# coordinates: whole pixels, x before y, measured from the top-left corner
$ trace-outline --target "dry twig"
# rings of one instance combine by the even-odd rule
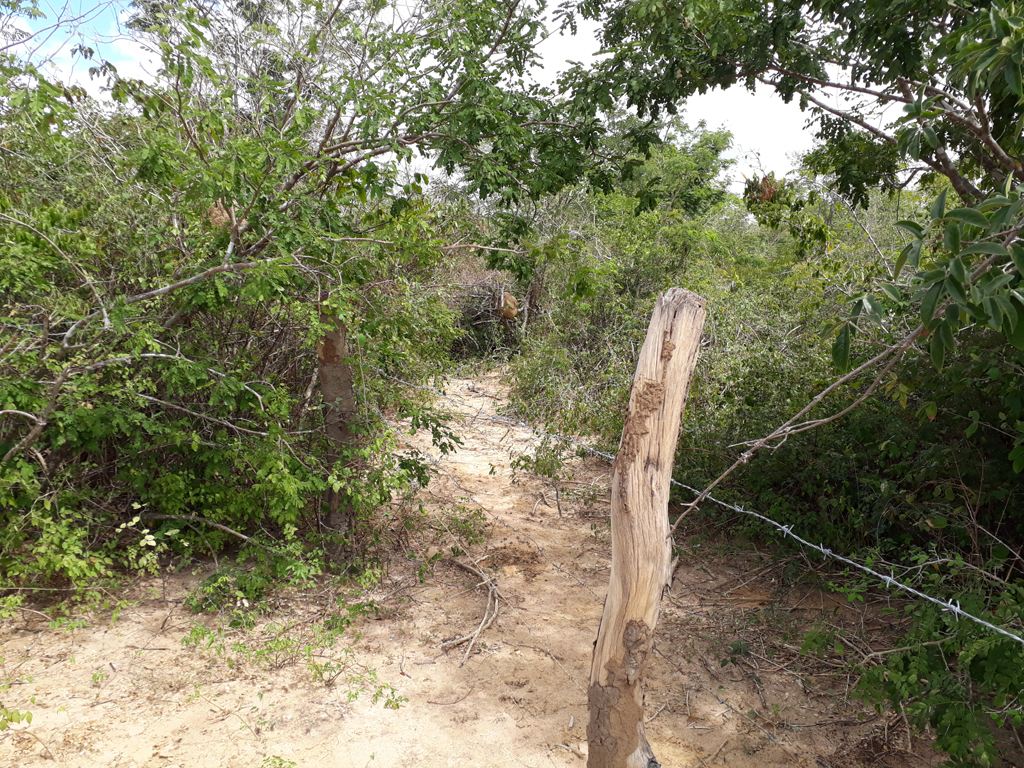
[[[464,643],[468,644],[460,666],[465,664],[480,634],[492,625],[498,614],[498,603],[499,593],[492,579],[476,566],[467,564],[451,558],[448,562],[466,571],[480,579],[478,586],[487,586],[488,590],[486,607],[482,619],[475,632],[443,642],[440,646],[442,650],[447,651]]]

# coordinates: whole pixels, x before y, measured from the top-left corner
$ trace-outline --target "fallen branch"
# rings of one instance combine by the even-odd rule
[[[491,626],[498,614],[498,603],[499,593],[492,579],[476,566],[463,563],[455,559],[449,559],[448,562],[466,571],[480,579],[480,585],[486,585],[488,589],[487,602],[483,617],[475,632],[460,637],[445,641],[441,645],[441,649],[446,652],[451,649],[468,642],[464,656],[460,663],[460,667],[465,664],[480,634]]]
[[[50,416],[56,405],[59,396],[65,382],[72,372],[71,368],[65,368],[51,386],[46,407],[38,417],[29,417],[35,419],[36,424],[28,434],[21,441],[11,448],[7,452],[0,461],[0,465],[5,463],[19,452],[35,443],[47,425]]]
[[[246,542],[256,543],[249,537],[226,526],[200,517],[188,515],[145,514],[139,516],[144,520],[159,520],[163,519],[202,523],[221,530]]]

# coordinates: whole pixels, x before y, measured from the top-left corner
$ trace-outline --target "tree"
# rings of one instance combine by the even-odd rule
[[[905,407],[910,385],[896,375],[900,366],[933,398],[920,409],[925,421],[935,419],[939,401],[952,405],[962,391],[988,392],[995,397],[966,414],[971,437],[989,411],[988,424],[1002,431],[990,444],[1010,448],[1002,458],[1007,470],[1024,471],[1024,432],[1016,376],[1024,347],[1024,241],[1024,139],[1020,128],[1024,114],[1024,7],[1015,2],[873,2],[724,0],[582,0],[561,6],[564,22],[574,26],[577,15],[601,20],[605,59],[569,73],[564,82],[581,113],[610,108],[623,98],[642,117],[675,112],[688,96],[714,88],[766,86],[805,109],[821,145],[806,159],[810,171],[826,178],[826,197],[848,200],[851,215],[868,208],[873,193],[905,189],[916,183],[934,199],[924,210],[899,222],[907,242],[888,252],[872,242],[876,265],[848,289],[848,307],[834,324],[833,363],[844,374],[770,434],[743,443],[744,451],[693,504],[764,446],[794,445],[799,434],[837,422],[882,389]],[[1023,658],[1021,644],[949,620],[937,610],[919,606],[904,648],[864,678],[868,695],[903,708],[919,727],[930,722],[954,764],[990,764],[998,755],[985,721],[1020,726],[1019,677],[1015,674]],[[746,199],[762,222],[789,227],[811,265],[832,259],[829,227],[815,211],[822,199],[772,175],[748,183]],[[956,573],[936,578],[930,587],[1018,630],[1020,626],[1020,580],[998,555],[984,558],[974,544],[975,581]],[[936,456],[956,455],[950,448],[964,433],[947,427],[937,431],[918,430]],[[897,454],[905,471],[918,457],[898,452],[877,457],[883,475]],[[809,411],[837,396],[847,397],[830,416],[817,417]],[[942,541],[956,552],[955,537],[979,532],[969,520]],[[915,349],[930,357],[932,376],[922,375],[919,359],[904,360]],[[1019,517],[1002,508],[1008,528],[1019,531]],[[1004,498],[1017,490],[1004,476],[998,492]],[[941,515],[923,522],[942,530],[950,520]],[[994,548],[1002,542],[987,532]]]
[[[453,332],[451,316],[437,289],[419,285],[453,247],[445,240],[451,224],[430,210],[423,175],[407,167],[417,157],[465,175],[476,193],[507,202],[538,197],[584,176],[591,164],[597,125],[566,122],[547,91],[529,83],[533,44],[541,32],[540,5],[522,2],[389,4],[383,2],[205,3],[187,1],[140,3],[131,27],[161,58],[154,82],[125,79],[95,51],[79,48],[108,89],[114,104],[94,102],[81,89],[53,82],[8,48],[0,94],[0,300],[3,306],[0,448],[1,566],[16,581],[64,575],[79,584],[108,573],[124,552],[125,521],[156,521],[157,542],[173,546],[182,524],[204,529],[189,541],[217,547],[226,535],[249,539],[263,530],[262,547],[294,547],[324,536],[351,550],[353,520],[390,497],[392,489],[426,469],[394,451],[390,428],[378,414],[387,406],[417,410],[443,447],[452,443],[440,424],[391,384],[396,372],[406,380],[435,373]],[[311,530],[309,497],[322,493],[330,512]]]
[[[929,349],[937,364],[954,345],[957,328],[968,321],[980,322],[1006,334],[1015,345],[1024,347],[1024,299],[1016,292],[1019,264],[1024,262],[1018,235],[1024,225],[1016,185],[1024,180],[1019,158],[1024,149],[1017,125],[1022,116],[1021,60],[1024,35],[1018,3],[935,3],[913,0],[883,5],[861,2],[679,2],[668,0],[632,3],[590,0],[561,7],[567,24],[578,14],[603,20],[603,44],[612,54],[588,70],[578,68],[567,76],[579,109],[608,108],[622,97],[642,115],[674,111],[687,96],[713,88],[766,85],[787,101],[797,98],[824,144],[811,158],[816,171],[833,174],[838,191],[863,206],[868,188],[902,186],[921,173],[945,177],[962,204],[949,210],[943,193],[927,221],[906,226],[914,239],[897,261],[887,295],[909,297],[921,302],[922,327],[908,343],[932,333]],[[870,295],[857,299],[866,316],[879,316],[879,303]],[[903,115],[885,124],[885,108],[900,107]],[[900,280],[903,265],[922,268],[908,280]],[[938,235],[943,243],[929,255],[930,233]],[[837,362],[846,363],[842,335]]]

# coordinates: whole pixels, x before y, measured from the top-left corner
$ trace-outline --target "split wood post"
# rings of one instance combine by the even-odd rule
[[[706,314],[704,299],[686,290],[672,288],[658,298],[640,356],[629,399],[627,417],[613,469],[611,505],[612,554],[610,582],[594,652],[588,698],[590,718],[587,732],[589,747],[588,768],[655,768],[659,765],[645,736],[642,679],[652,644],[662,593],[670,579],[671,548],[668,514],[669,484],[684,406],[697,358]]]

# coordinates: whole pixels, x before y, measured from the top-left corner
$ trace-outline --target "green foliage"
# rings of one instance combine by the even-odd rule
[[[32,723],[32,713],[28,711],[21,711],[12,709],[8,709],[0,705],[0,731],[4,731],[12,724],[17,724],[24,723],[27,725]],[[34,696],[31,701],[34,703]]]
[[[641,281],[611,283],[592,308],[588,301],[554,308],[555,330],[529,340],[519,361],[515,393],[523,413],[542,413],[553,431],[584,434],[611,451],[622,429],[622,413],[650,305],[626,302],[639,283],[652,292],[672,281],[706,297],[709,316],[676,456],[675,477],[693,487],[707,484],[736,460],[747,441],[769,433],[830,383],[832,359],[820,341],[842,327],[849,328],[846,366],[861,362],[882,344],[895,343],[920,316],[911,295],[868,294],[863,287],[892,276],[893,261],[879,261],[879,253],[897,255],[905,243],[902,221],[929,209],[925,193],[871,194],[866,209],[811,176],[797,183],[783,182],[759,213],[764,226],[752,226],[738,209],[722,206],[711,217],[696,259],[691,257],[682,271],[669,259],[658,223],[636,216],[601,234],[600,246],[649,270]],[[958,345],[939,371],[927,357],[911,357],[880,383],[879,394],[840,420],[790,438],[758,455],[716,490],[721,496],[762,512],[837,552],[861,557],[925,591],[954,601],[1013,630],[1023,626],[1017,595],[1021,574],[1014,553],[1024,535],[1018,509],[1022,488],[1013,467],[1022,404],[1019,375],[1024,359],[1005,337],[977,323],[961,330]],[[902,706],[916,725],[939,724],[948,732],[937,743],[956,762],[991,759],[992,730],[1018,716],[1014,675],[995,678],[983,666],[959,662],[959,649],[992,635],[941,613],[942,625],[927,629],[924,610],[913,606],[911,630],[900,646],[943,640],[941,648],[925,646],[930,664],[914,687],[886,688],[890,669],[897,679],[906,653],[884,657],[863,676],[857,691],[870,700]],[[846,408],[872,382],[870,370],[827,397],[820,407],[825,414]],[[843,639],[821,629],[805,636],[805,652],[838,651]],[[799,242],[805,227],[789,227],[798,216],[821,230],[814,248]],[[843,582],[842,590],[855,600],[877,584]],[[741,517],[729,521],[753,536],[763,532],[759,525]],[[844,313],[838,303],[858,295],[858,310]],[[705,504],[701,513],[726,521],[729,515]],[[932,235],[923,253],[941,247]],[[612,317],[605,332],[595,318]],[[996,658],[1011,648],[997,643]],[[632,215],[633,206],[624,200],[621,210]]]
[[[870,191],[879,189],[890,190],[898,187],[899,155],[896,147],[866,132],[854,130],[848,123],[840,119],[822,115],[819,121],[819,138],[823,143],[803,157],[803,165],[816,175],[831,177],[838,193],[855,205],[865,209],[869,207]]]
[[[575,14],[601,20],[605,59],[566,76],[580,111],[606,109],[623,97],[642,116],[671,112],[689,95],[716,87],[765,85],[809,112],[821,144],[806,160],[821,186],[808,191],[771,175],[749,181],[745,197],[752,213],[767,227],[787,230],[801,258],[810,255],[822,295],[804,304],[827,335],[833,334],[832,363],[851,377],[818,408],[842,411],[873,383],[875,370],[853,375],[877,356],[892,362],[881,382],[889,399],[870,399],[840,421],[825,422],[812,433],[792,435],[755,458],[722,489],[841,551],[860,550],[927,582],[929,592],[954,597],[978,615],[998,615],[1002,625],[1020,630],[1019,573],[1007,561],[1023,539],[1016,472],[1024,469],[1024,430],[1017,387],[1024,344],[1021,231],[1022,140],[1024,23],[1018,2],[940,4],[911,0],[883,4],[818,0],[779,3],[583,0],[562,6],[565,22],[575,25]],[[952,764],[990,765],[997,759],[989,723],[1020,722],[1020,680],[1001,666],[1020,668],[1019,647],[931,610],[916,609],[905,655],[896,653],[861,679],[865,695],[903,708],[918,726],[931,723]],[[933,202],[901,216],[902,243],[886,236],[859,215],[876,204],[877,189],[904,190],[923,167]],[[735,445],[775,430],[774,418],[743,436],[719,420],[726,440],[690,444],[708,454],[682,459],[692,485],[713,477],[735,457]],[[765,368],[763,376],[799,408],[827,383],[823,377],[778,377],[789,366],[798,376],[821,366],[818,355]],[[869,241],[848,250],[837,223],[854,219]],[[738,389],[745,403],[760,404],[751,380]],[[896,104],[903,112],[887,124],[876,118]],[[847,304],[839,316],[825,299]],[[916,566],[918,555],[938,570]]]
[[[957,619],[931,606],[912,606],[907,609],[913,619],[911,631],[901,640],[902,651],[887,658],[886,664],[867,669],[858,686],[861,695],[879,704],[887,700],[895,709],[904,711],[918,728],[930,725],[936,737],[936,747],[948,753],[952,765],[993,765],[998,763],[999,755],[992,728],[1007,726],[1018,729],[1024,724],[1024,709],[1020,706],[1019,695],[1024,686],[1024,651],[1019,643],[993,635],[974,624]],[[1024,594],[1019,585],[1001,591],[995,618],[1003,625],[1024,614]],[[960,601],[964,610],[980,610],[985,604],[974,594],[954,594],[948,595]],[[946,586],[945,579],[928,579],[930,588],[942,590]]]
[[[720,156],[728,146],[728,135],[689,128],[675,119],[652,129],[666,138],[649,148],[650,157],[635,156],[632,173],[609,193],[597,193],[560,209],[559,226],[578,233],[581,246],[571,261],[567,255],[544,274],[549,300],[546,327],[535,328],[523,342],[523,356],[515,361],[514,402],[521,414],[562,434],[597,435],[604,446],[612,450],[618,439],[637,352],[644,341],[650,310],[658,293],[681,280],[689,286],[689,273],[733,250],[732,233],[718,230],[713,223],[717,217],[730,218],[730,204],[717,179],[728,163]],[[622,134],[635,129],[635,118],[623,119]],[[587,290],[579,290],[580,272],[586,271]],[[645,204],[656,196],[659,202],[652,210]]]
[[[439,543],[448,542],[452,557],[456,557],[466,554],[470,548],[486,541],[488,537],[488,521],[486,516],[481,510],[458,506],[444,512],[435,526],[435,541]]]
[[[125,78],[94,49],[75,48],[112,100],[97,103],[82,88],[61,85],[26,58],[31,51],[14,40],[0,59],[0,443],[0,586],[30,587],[60,579],[82,588],[123,571],[153,568],[158,555],[222,549],[241,536],[244,557],[290,558],[292,571],[323,564],[316,552],[348,546],[354,565],[373,569],[371,544],[379,538],[377,511],[396,491],[427,479],[428,467],[417,455],[398,453],[392,415],[431,430],[439,449],[457,445],[426,402],[395,380],[421,382],[443,373],[457,329],[442,280],[460,221],[428,198],[426,177],[405,167],[417,152],[432,155],[443,169],[461,174],[471,192],[508,206],[545,195],[584,177],[595,155],[595,125],[565,121],[549,92],[524,83],[540,28],[540,6],[491,3],[423,4],[399,28],[387,3],[357,3],[340,13],[316,0],[259,6],[229,2],[226,14],[212,14],[189,0],[136,4],[127,28],[160,56],[160,70],[150,82]],[[327,430],[339,403],[318,390],[323,336],[340,324],[349,340],[345,357],[329,363],[347,370],[356,405],[344,415],[346,440]],[[339,498],[356,523],[348,530],[330,530],[320,508],[324,498]],[[34,6],[7,2],[2,17],[35,13]],[[548,259],[552,248],[540,243],[534,260]],[[239,590],[231,579],[215,602]]]
[[[265,599],[267,589],[274,581],[272,574],[263,569],[245,570],[230,566],[219,570],[204,579],[186,598],[185,605],[195,613],[207,611],[215,612],[231,606],[248,611],[258,609]]]
[[[342,601],[340,610],[326,617],[322,623],[310,625],[304,622],[269,622],[257,627],[255,617],[243,597],[226,628],[217,624],[212,626],[196,621],[182,641],[183,646],[220,658],[231,670],[250,665],[262,670],[277,670],[301,664],[315,683],[329,687],[342,683],[348,701],[355,701],[361,694],[368,693],[373,703],[383,702],[386,707],[396,709],[406,701],[391,684],[378,682],[375,671],[359,662],[352,647],[359,638],[358,632],[346,635],[360,617],[377,610],[373,603],[357,602],[347,606]]]
[[[820,254],[828,245],[829,229],[823,218],[812,209],[819,198],[813,190],[805,195],[796,184],[782,179],[776,179],[772,172],[764,176],[747,179],[743,197],[748,209],[762,226],[778,230],[784,223],[797,246],[798,255]]]

